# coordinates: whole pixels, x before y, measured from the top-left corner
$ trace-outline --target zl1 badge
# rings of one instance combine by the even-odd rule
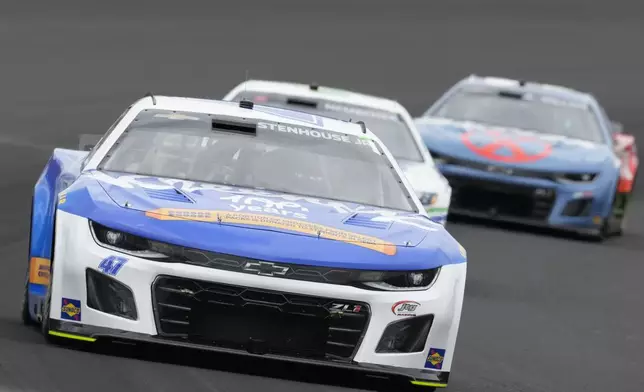
[[[125,264],[129,260],[123,257],[113,256],[109,256],[101,261],[98,267],[99,270],[107,275],[116,276]]]

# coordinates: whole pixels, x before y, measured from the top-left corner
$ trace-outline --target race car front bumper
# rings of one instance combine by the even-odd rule
[[[600,230],[610,212],[612,197],[615,184],[605,175],[600,174],[592,183],[559,183],[545,179],[517,176],[497,171],[491,172],[475,168],[450,164],[442,164],[439,168],[452,187],[452,201],[450,207],[450,214],[459,215],[517,223],[540,227],[549,227],[586,233],[593,233]]]
[[[120,339],[187,347],[364,371],[397,377],[407,377],[412,384],[431,387],[445,387],[451,368],[460,319],[465,285],[466,263],[442,267],[432,287],[423,291],[394,292],[366,290],[351,286],[303,281],[241,273],[180,263],[164,263],[136,257],[100,246],[94,240],[86,218],[59,211],[56,224],[55,259],[53,263],[50,319],[52,332],[58,336],[86,340]],[[265,340],[247,338],[258,331],[253,325],[275,332],[273,337],[281,342],[288,340],[297,341],[302,352],[268,350]],[[402,338],[403,330],[418,331],[416,338],[422,340],[418,349],[399,352],[382,350],[382,341]],[[403,314],[393,309],[402,302],[419,304],[413,311]],[[301,313],[310,317],[281,319],[280,313]],[[323,344],[326,354],[321,357],[307,353],[321,347],[311,342]],[[412,323],[425,323],[426,329],[413,327]],[[205,310],[197,303],[213,305]],[[221,344],[222,339],[228,343],[228,337],[235,344]],[[278,309],[277,313],[267,313],[269,308]],[[235,311],[225,310],[232,304]],[[246,336],[246,341],[239,341],[240,336]],[[343,310],[331,313],[330,308]]]
[[[405,379],[413,385],[424,387],[445,388],[448,384],[450,372],[427,369],[404,368],[386,365],[352,362],[339,362],[297,358],[289,356],[269,354],[259,354],[209,345],[197,344],[186,341],[119,330],[56,320],[52,320],[49,334],[58,338],[68,339],[90,343],[100,342],[138,344],[148,344],[177,347],[258,358],[294,363],[300,363],[308,365],[357,371],[366,375],[381,378],[396,378]]]

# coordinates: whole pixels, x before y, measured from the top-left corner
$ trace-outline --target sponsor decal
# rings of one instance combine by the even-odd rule
[[[416,311],[419,306],[420,308],[420,303],[413,301],[399,301],[394,304],[391,309],[393,313],[397,316],[415,316],[417,315]]]
[[[443,361],[444,363],[444,358],[446,351],[445,349],[430,348],[428,356],[425,363],[425,368],[436,369],[442,369]]]
[[[99,264],[98,269],[107,275],[116,276],[125,264],[127,263],[128,259],[123,257],[115,256],[113,255],[103,259]]]
[[[230,207],[236,212],[246,211],[273,214],[301,219],[307,219],[308,217],[305,213],[309,211],[308,209],[294,202],[284,201],[276,201],[265,198],[241,195],[234,195],[221,197],[221,200],[229,201],[231,202]]]
[[[50,279],[50,260],[43,258],[33,257],[30,259],[29,276],[29,283],[33,284],[44,285],[49,285]]]
[[[226,211],[161,208],[146,212],[146,216],[161,220],[192,220],[206,222],[215,222],[266,227],[291,231],[343,242],[370,249],[391,256],[395,255],[397,250],[394,244],[375,237],[368,236],[295,219],[260,214]]]
[[[79,300],[64,298],[63,296],[62,300],[61,313],[61,318],[65,320],[77,321],[81,321],[81,301]]]
[[[552,152],[552,145],[548,142],[538,137],[531,135],[510,135],[509,133],[496,130],[486,130],[482,131],[470,131],[465,133],[461,136],[463,142],[470,150],[479,155],[493,161],[508,163],[525,163],[536,162],[549,156]]]
[[[278,132],[288,133],[296,135],[304,136],[333,141],[353,144],[371,147],[375,152],[379,154],[372,141],[368,138],[367,139],[359,137],[318,129],[301,127],[292,125],[286,125],[274,123],[262,122],[257,122],[257,129],[267,129]]]

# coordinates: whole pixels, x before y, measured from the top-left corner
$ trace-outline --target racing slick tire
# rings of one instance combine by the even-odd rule
[[[619,199],[620,195],[618,191],[616,187],[613,194],[613,200],[609,214],[603,219],[602,227],[588,235],[593,242],[602,242],[612,236],[620,236],[623,234],[625,219],[625,212],[624,208],[626,203]],[[617,219],[615,211],[618,203],[622,203],[622,216]],[[629,197],[627,195],[621,197]]]
[[[615,231],[615,235],[619,236],[623,235],[626,228],[627,218],[627,207],[632,196],[635,188],[638,175],[637,176],[638,172],[636,172],[635,176],[634,176],[630,191],[629,193],[625,195],[626,199],[622,206],[623,211],[619,226]]]

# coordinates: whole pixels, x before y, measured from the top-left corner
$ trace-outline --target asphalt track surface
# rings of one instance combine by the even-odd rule
[[[26,236],[32,187],[54,146],[75,148],[80,133],[102,133],[129,104],[150,90],[160,94],[220,97],[246,76],[297,81],[312,81],[394,97],[417,115],[454,81],[470,73],[518,77],[571,85],[597,94],[612,115],[633,132],[644,131],[644,77],[644,7],[640,1],[458,1],[293,1],[195,2],[158,0],[154,2],[3,2],[0,13],[0,239],[0,391],[218,391],[345,391],[371,387],[354,375],[182,352],[143,354],[126,351],[91,353],[46,345],[38,333],[20,325],[19,312],[26,257]],[[644,296],[644,190],[641,185],[631,209],[627,235],[603,244],[589,243],[567,236],[509,226],[456,222],[449,229],[467,247],[470,258],[466,300],[449,391],[548,391],[644,391],[644,317],[642,303]],[[644,133],[639,133],[640,144],[644,149]]]

